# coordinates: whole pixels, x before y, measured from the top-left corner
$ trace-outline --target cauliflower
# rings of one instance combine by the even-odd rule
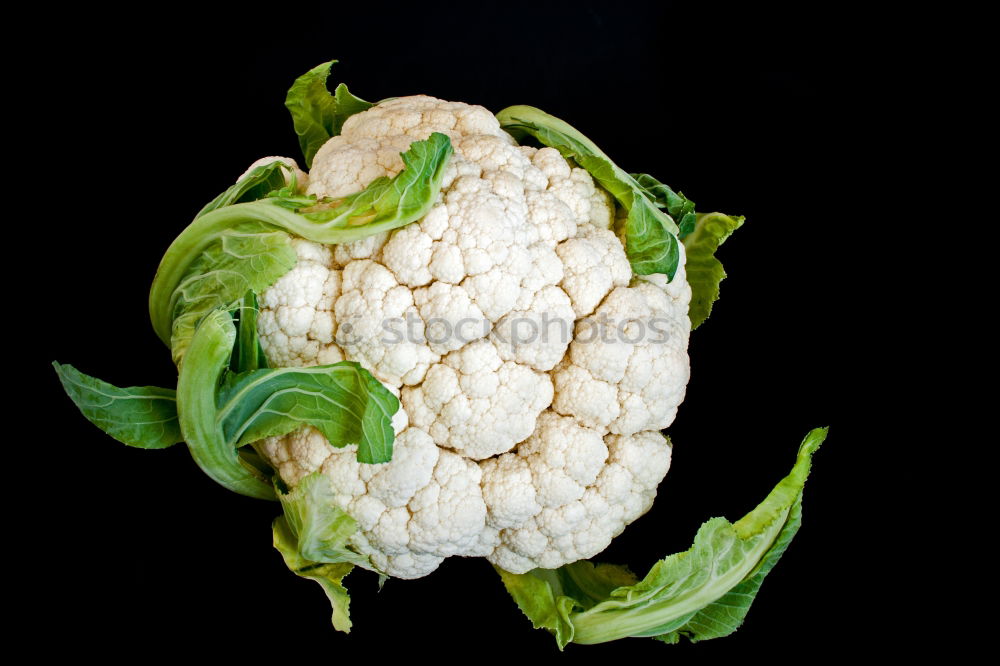
[[[308,194],[335,199],[362,189],[379,177],[394,177],[405,167],[399,156],[411,143],[439,132],[448,136],[454,149],[435,203],[419,221],[395,230],[331,248],[299,239],[292,241],[298,263],[261,295],[260,341],[271,365],[313,366],[345,359],[359,363],[399,396],[406,426],[398,426],[393,460],[373,466],[357,462],[354,447],[334,450],[313,427],[265,440],[258,448],[290,487],[317,470],[331,479],[336,505],[360,523],[349,543],[383,573],[404,579],[425,576],[449,556],[482,556],[507,571],[521,573],[537,567],[553,568],[600,553],[627,525],[648,510],[670,462],[670,445],[659,432],[672,422],[688,381],[689,290],[682,264],[671,282],[634,278],[621,240],[608,228],[614,213],[609,198],[586,170],[571,165],[556,149],[518,146],[486,108],[422,96],[395,98],[346,119],[341,132],[318,148],[308,179]]]
[[[671,463],[672,445],[660,432],[672,423],[688,383],[688,336],[709,314],[725,272],[713,253],[744,220],[718,213],[696,214],[693,202],[647,174],[628,174],[574,127],[534,107],[511,106],[494,115],[482,107],[419,95],[372,104],[353,96],[342,83],[330,94],[327,62],[297,79],[286,98],[308,172],[288,157],[258,159],[237,182],[203,207],[165,252],[149,294],[150,319],[178,367],[176,390],[151,386],[117,387],[55,362],[61,384],[87,419],[126,445],[157,450],[183,441],[200,468],[220,485],[246,496],[280,501],[283,512],[272,524],[274,543],[291,572],[320,582],[332,604],[334,628],[351,629],[344,578],[356,565],[399,579],[425,577],[450,556],[482,557],[494,564],[506,588],[533,624],[553,631],[558,642],[598,643],[629,636],[700,640],[724,635],[737,627],[761,582],[799,527],[802,487],[826,429],[815,429],[803,441],[793,470],[757,508],[735,524],[716,517],[701,526],[689,551],[659,560],[641,581],[625,567],[587,562],[649,508]],[[528,136],[543,147],[521,145]]]

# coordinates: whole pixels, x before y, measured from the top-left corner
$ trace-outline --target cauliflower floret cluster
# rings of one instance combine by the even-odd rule
[[[383,573],[407,579],[427,575],[448,556],[481,556],[516,574],[538,567],[552,568],[597,554],[632,521],[647,511],[669,466],[671,448],[659,431],[672,422],[688,381],[689,291],[682,266],[669,284],[663,276],[633,277],[621,240],[610,230],[614,213],[610,198],[583,169],[572,167],[555,149],[518,146],[485,108],[418,96],[393,99],[347,119],[342,132],[318,150],[310,174],[298,176],[317,197],[338,197],[357,191],[379,176],[395,176],[404,166],[398,154],[435,131],[448,135],[454,148],[437,202],[421,220],[394,231],[332,248],[296,239],[297,265],[262,295],[259,328],[263,348],[274,365],[306,366],[352,360],[360,363],[401,398],[393,460],[380,466],[357,463],[354,447],[334,450],[314,428],[263,441],[261,449],[290,487],[317,469],[331,479],[337,505],[360,523],[351,545]]]

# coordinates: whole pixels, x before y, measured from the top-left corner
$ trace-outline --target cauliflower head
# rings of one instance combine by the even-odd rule
[[[814,429],[804,438],[791,471],[756,508],[735,523],[716,517],[701,525],[689,550],[658,560],[641,580],[623,566],[588,562],[650,507],[671,460],[671,444],[661,433],[674,419],[689,380],[688,335],[710,315],[726,271],[714,254],[744,218],[696,211],[694,202],[648,173],[628,174],[572,125],[533,106],[511,105],[493,115],[482,107],[416,95],[370,103],[328,83],[331,60],[297,78],[285,97],[308,173],[289,157],[265,156],[198,212],[162,255],[149,295],[150,320],[178,366],[176,388],[113,385],[60,363],[52,363],[65,391],[88,421],[127,446],[159,450],[184,442],[197,465],[219,485],[244,496],[280,502],[283,514],[272,522],[273,544],[293,574],[320,582],[331,604],[333,628],[350,632],[349,594],[342,580],[356,565],[399,578],[422,578],[451,556],[482,557],[494,564],[509,593],[534,626],[552,631],[560,648],[646,635],[668,643],[721,637],[737,628],[765,576],[800,527],[802,487],[827,428]],[[529,137],[545,148],[518,145]]]
[[[671,424],[688,382],[689,290],[682,259],[675,278],[668,283],[663,275],[634,276],[621,241],[611,229],[615,209],[608,194],[583,169],[573,167],[555,149],[518,146],[486,108],[422,96],[394,98],[348,118],[341,132],[318,149],[309,174],[298,173],[309,194],[336,198],[358,191],[377,178],[394,176],[404,168],[399,153],[435,132],[447,134],[454,148],[436,203],[422,219],[404,227],[343,245],[327,246],[295,239],[296,266],[260,296],[259,339],[270,362],[277,366],[307,366],[357,360],[400,399],[393,459],[383,464],[359,464],[353,446],[336,450],[312,427],[262,441],[258,448],[290,487],[317,470],[330,478],[336,504],[360,524],[350,543],[380,572],[399,578],[424,577],[449,556],[479,556],[512,573],[559,566],[597,554],[650,506],[670,463],[671,447],[659,431]]]

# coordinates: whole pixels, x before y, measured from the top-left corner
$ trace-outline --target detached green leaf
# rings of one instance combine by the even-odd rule
[[[115,439],[129,446],[147,449],[159,449],[166,448],[183,440],[178,421],[175,391],[156,387],[138,387],[120,388],[80,372],[70,365],[62,365],[54,361],[53,366],[65,391],[88,420]]]
[[[298,576],[315,581],[321,585],[331,604],[332,610],[332,623],[335,629],[346,633],[350,633],[351,623],[349,612],[350,597],[342,581],[353,570],[353,565],[345,562],[330,564],[325,564],[312,561],[304,557],[299,553],[297,540],[289,525],[283,517],[278,517],[273,524],[273,542],[276,549],[280,552],[287,567]]]
[[[693,230],[684,239],[686,254],[685,270],[692,292],[689,314],[693,330],[706,320],[711,313],[714,302],[719,298],[721,281],[727,276],[721,262],[715,256],[716,251],[730,235],[744,223],[745,218],[741,216],[730,216],[719,213],[697,214]]]
[[[261,293],[295,264],[295,258],[287,233],[320,243],[333,244],[349,242],[408,224],[424,216],[431,209],[440,189],[445,167],[453,151],[448,136],[435,132],[426,140],[414,142],[401,156],[406,167],[393,179],[379,178],[360,192],[339,199],[316,202],[312,197],[272,197],[220,207],[196,218],[173,242],[161,261],[150,292],[149,309],[154,328],[164,342],[170,345],[173,334],[175,361],[182,359],[193,330],[204,315],[220,307],[228,309],[249,290]]]
[[[645,188],[630,175],[621,169],[589,139],[567,123],[534,107],[521,105],[505,108],[496,115],[502,127],[517,139],[529,135],[544,145],[556,148],[565,158],[570,159],[586,170],[614,197],[627,213],[624,225],[625,249],[634,273],[641,275],[663,273],[672,281],[677,269],[679,254],[677,234],[678,228],[673,219],[657,207],[654,194],[652,199]]]
[[[324,143],[332,137],[339,135],[346,119],[355,114],[371,108],[373,104],[356,97],[349,92],[346,85],[342,83],[338,85],[332,96],[326,83],[335,60],[317,66],[297,79],[287,93],[285,104],[291,114],[295,131],[298,136],[307,167],[310,167],[315,154]]]
[[[733,633],[742,622],[764,578],[781,556],[801,524],[801,494],[811,465],[811,458],[827,435],[826,427],[812,430],[801,444],[794,467],[761,504],[735,524],[716,517],[701,526],[690,549],[658,561],[641,581],[623,567],[576,562],[554,570],[536,570],[522,575],[499,571],[507,590],[536,627],[544,627],[554,634],[561,650],[568,642],[594,644],[626,637],[654,637],[672,644],[683,636],[695,642]]]

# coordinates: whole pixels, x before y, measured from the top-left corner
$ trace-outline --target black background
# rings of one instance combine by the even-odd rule
[[[844,647],[844,621],[855,609],[847,591],[858,584],[858,537],[871,496],[864,496],[866,439],[853,429],[851,385],[857,365],[856,291],[845,277],[844,201],[835,194],[855,168],[853,113],[866,39],[835,27],[835,13],[717,16],[666,3],[605,8],[542,3],[526,9],[419,5],[404,12],[370,2],[357,8],[287,6],[249,26],[206,20],[144,20],[125,30],[104,26],[101,15],[65,15],[39,41],[32,86],[57,88],[32,118],[54,137],[35,147],[33,177],[56,196],[60,241],[45,248],[45,279],[69,297],[36,303],[49,321],[31,341],[41,352],[36,372],[50,407],[39,426],[56,431],[47,439],[50,512],[59,512],[57,549],[32,541],[26,582],[41,613],[81,653],[135,656],[173,652],[228,653],[234,658],[321,654],[333,658],[362,658],[396,647],[438,659],[557,657],[553,638],[530,628],[485,560],[452,558],[428,578],[390,582],[378,593],[375,575],[357,570],[348,578],[355,629],[349,637],[332,631],[327,601],[317,585],[289,574],[269,540],[275,505],[230,494],[201,474],[183,447],[151,452],[122,447],[83,421],[44,364],[55,358],[118,385],[174,385],[175,370],[148,322],[145,296],[160,255],[193,214],[261,155],[300,155],[283,100],[292,79],[323,60],[340,59],[331,76],[367,100],[421,93],[499,108],[527,103],[569,120],[629,171],[648,172],[694,199],[700,210],[744,214],[748,221],[719,252],[729,274],[711,319],[691,337],[692,381],[673,427],[674,461],[653,509],[625,531],[600,558],[645,572],[656,559],[687,548],[700,523],[712,516],[741,517],[788,471],[803,435],[814,426],[833,426],[806,488],[803,529],[764,585],[744,626],[734,636],[697,645],[666,646],[644,639],[566,649],[575,658],[765,655],[803,646],[825,651]]]

